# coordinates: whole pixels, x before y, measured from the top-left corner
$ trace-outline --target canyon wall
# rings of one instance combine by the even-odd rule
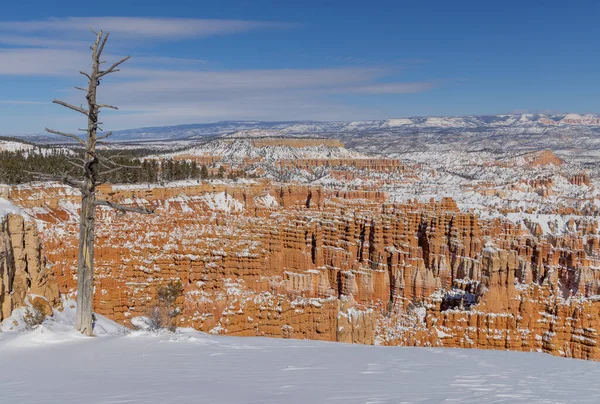
[[[490,348],[536,351],[584,359],[600,359],[597,330],[600,325],[600,255],[597,229],[574,224],[571,233],[560,236],[544,236],[501,218],[484,220],[473,213],[461,212],[451,198],[425,203],[410,201],[400,204],[387,203],[385,193],[355,190],[343,191],[296,185],[278,185],[267,182],[202,184],[185,187],[101,187],[102,197],[122,203],[156,207],[156,216],[118,215],[107,209],[97,210],[96,280],[95,311],[129,326],[132,317],[146,314],[153,301],[158,286],[177,278],[185,285],[178,324],[217,334],[304,338],[370,344]],[[39,219],[48,258],[62,293],[69,295],[76,289],[76,195],[61,187],[11,189],[10,199]]]

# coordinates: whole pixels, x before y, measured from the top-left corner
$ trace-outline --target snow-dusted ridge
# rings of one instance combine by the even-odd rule
[[[362,153],[350,150],[343,147],[331,147],[323,145],[308,146],[302,147],[294,147],[282,145],[277,145],[257,147],[247,140],[234,140],[230,141],[218,140],[174,153],[169,153],[159,156],[168,158],[180,155],[195,156],[219,156],[223,162],[238,163],[247,159],[256,160],[260,160],[264,162],[273,162],[283,160],[310,159],[356,159],[369,157]]]
[[[543,132],[549,129],[579,127],[600,128],[600,114],[590,114],[564,113],[566,114],[521,114],[475,115],[452,117],[401,117],[384,120],[356,121],[294,121],[276,122],[254,121],[225,121],[213,123],[194,124],[160,127],[151,127],[116,131],[112,138],[121,142],[140,142],[176,140],[205,139],[209,137],[229,136],[239,131],[253,137],[278,135],[289,136],[329,136],[343,134],[356,134],[368,132],[389,132],[425,130],[477,130],[496,129],[517,131],[521,130]],[[52,143],[59,140],[55,137],[40,135],[16,135],[21,138]]]

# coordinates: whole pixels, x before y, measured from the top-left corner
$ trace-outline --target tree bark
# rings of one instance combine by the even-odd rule
[[[78,269],[78,285],[77,300],[76,327],[78,331],[85,335],[89,336],[93,335],[92,315],[93,309],[93,292],[94,288],[93,283],[94,242],[95,216],[95,195],[94,192],[82,195],[82,200],[80,222],[80,235],[79,246]]]
[[[95,190],[98,172],[98,160],[96,156],[96,149],[98,121],[98,113],[99,109],[96,98],[99,74],[100,56],[98,48],[102,35],[101,30],[92,49],[93,66],[89,79],[87,96],[88,108],[87,112],[88,120],[87,138],[85,143],[84,170],[84,179],[82,189],[82,200],[80,218],[80,231],[78,265],[78,283],[76,325],[77,330],[85,335],[92,336],[94,331],[92,322],[93,312],[94,276],[94,248],[96,199]]]

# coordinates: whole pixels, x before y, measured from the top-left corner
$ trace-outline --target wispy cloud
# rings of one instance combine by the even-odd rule
[[[39,101],[19,100],[0,100],[0,104],[17,105],[40,105],[48,103],[46,102]]]
[[[362,94],[401,94],[418,93],[428,91],[435,87],[435,83],[431,82],[393,82],[389,83],[379,83],[364,85],[357,85],[357,86],[340,90],[343,92]]]
[[[132,80],[126,83],[118,83],[118,89],[123,92],[174,91],[220,91],[271,90],[291,89],[332,88],[370,81],[382,75],[383,70],[374,68],[327,68],[305,69],[279,69],[245,70],[199,71],[157,70],[132,68],[124,71],[122,76]]]
[[[116,113],[111,113],[109,121],[116,127],[128,127],[200,122],[234,119],[286,120],[306,118],[315,119],[355,119],[359,116],[365,116],[365,110],[345,104],[339,100],[339,94],[397,94],[429,91],[435,85],[431,83],[376,83],[388,73],[384,68],[346,68],[214,71],[197,71],[187,72],[162,70],[156,71],[141,69],[124,70],[123,81],[102,83],[98,94],[109,103],[118,105],[122,108]],[[71,95],[75,97],[80,96],[74,90]],[[78,98],[74,98],[71,102],[77,102]]]
[[[84,52],[65,49],[23,48],[0,48],[0,75],[19,76],[56,76],[74,74],[85,67],[89,61],[89,55]]]
[[[438,85],[434,82],[397,81],[400,68],[380,67],[356,57],[333,58],[330,64],[337,67],[270,69],[227,69],[212,61],[164,56],[157,47],[141,52],[134,46],[132,59],[125,64],[119,74],[103,80],[99,89],[99,97],[105,102],[117,105],[122,109],[116,113],[108,112],[110,127],[115,128],[200,122],[230,119],[262,119],[266,120],[311,119],[352,119],[363,116],[365,109],[343,101],[343,95],[407,94],[429,91]],[[89,66],[89,43],[81,41],[82,33],[89,33],[89,25],[108,31],[129,43],[145,39],[165,41],[176,41],[289,27],[284,23],[263,22],[257,21],[118,17],[96,17],[92,18],[65,18],[40,21],[19,21],[0,22],[0,76],[46,77],[59,83],[72,79],[61,94],[48,94],[47,98],[58,97],[77,104],[83,102],[81,94],[70,86],[83,84],[84,77],[77,74],[78,70],[87,70]],[[77,120],[61,114],[49,115],[54,108],[50,105],[44,111],[43,121],[66,130]],[[35,105],[39,101],[13,101],[18,95],[4,94],[7,100],[0,100],[0,104]],[[122,49],[110,48],[116,54],[106,55],[108,61],[119,59]]]
[[[290,24],[275,22],[237,20],[166,18],[120,17],[71,17],[66,18],[32,21],[8,21],[0,22],[0,31],[4,31],[16,33],[34,33],[51,32],[63,34],[70,32],[89,31],[90,26],[124,37],[149,38],[163,40],[190,38],[198,38],[219,35],[226,35],[259,30],[290,27]]]
[[[87,42],[79,40],[62,39],[34,36],[7,34],[0,33],[0,45],[4,45],[41,48],[63,48],[86,49],[89,45],[89,41]]]

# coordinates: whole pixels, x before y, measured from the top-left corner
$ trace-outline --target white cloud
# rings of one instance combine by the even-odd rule
[[[66,18],[32,21],[8,21],[0,22],[0,31],[24,33],[39,33],[48,32],[61,33],[89,31],[89,26],[122,36],[141,38],[149,38],[161,40],[204,37],[216,35],[225,35],[265,29],[282,28],[291,24],[258,21],[203,19],[179,18],[152,18],[130,17],[70,17]]]
[[[89,55],[85,52],[62,49],[18,48],[0,48],[0,75],[21,76],[46,76],[75,75],[80,70],[84,69],[89,63]]]

